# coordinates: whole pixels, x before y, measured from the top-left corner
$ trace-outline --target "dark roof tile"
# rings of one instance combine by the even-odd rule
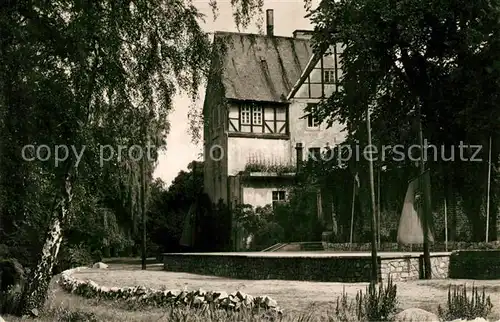
[[[223,40],[226,50],[223,54],[223,82],[225,93],[225,97],[230,99],[281,102],[286,97],[306,66],[312,53],[312,48],[309,40],[286,37],[271,37],[263,35],[221,32],[216,32],[215,41]]]

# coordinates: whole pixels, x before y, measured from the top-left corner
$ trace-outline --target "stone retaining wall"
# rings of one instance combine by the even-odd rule
[[[418,256],[414,255],[394,258],[385,258],[381,260],[381,266],[380,268],[382,280],[386,280],[389,276],[395,281],[417,280],[423,277],[423,255]],[[450,255],[431,255],[432,279],[443,279],[448,278],[450,259]]]
[[[383,259],[380,266],[382,280],[387,280],[389,276],[393,281],[397,281],[414,280],[419,279],[420,273],[420,265],[418,256],[409,256],[405,258]]]
[[[164,269],[168,271],[193,273],[197,274],[210,275],[233,278],[263,280],[269,279],[315,281],[330,282],[370,282],[371,257],[367,256],[343,256],[339,257],[331,256],[314,257],[313,254],[309,257],[301,256],[278,256],[239,255],[209,254],[164,254]],[[418,279],[422,276],[423,256],[415,255],[386,258],[378,256],[379,270],[379,279],[385,281],[389,276],[395,281],[402,281]],[[433,270],[433,278],[448,278],[449,254],[431,255],[431,262]]]
[[[361,282],[370,280],[370,257],[344,257],[340,258],[324,257],[275,257],[265,256],[261,257],[240,255],[236,256],[217,254],[164,254],[164,270],[178,272],[184,272],[233,278],[263,280],[270,279],[333,282]]]

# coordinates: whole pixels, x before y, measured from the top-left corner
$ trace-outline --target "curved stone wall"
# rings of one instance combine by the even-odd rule
[[[89,298],[101,298],[111,300],[116,300],[135,301],[146,305],[159,306],[185,306],[200,307],[209,306],[215,308],[229,310],[238,310],[242,308],[251,309],[269,310],[281,312],[276,301],[267,296],[263,296],[255,297],[238,291],[231,293],[199,290],[193,291],[187,291],[175,290],[165,291],[146,288],[141,286],[121,288],[117,287],[108,287],[100,286],[96,283],[90,280],[79,280],[72,276],[72,273],[89,268],[85,267],[78,267],[63,272],[58,282],[63,289],[68,292]]]

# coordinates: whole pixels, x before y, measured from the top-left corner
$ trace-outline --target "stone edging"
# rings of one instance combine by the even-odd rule
[[[87,269],[89,267],[79,267],[63,271],[58,282],[62,289],[70,293],[89,298],[102,298],[112,300],[118,299],[128,301],[136,301],[144,304],[156,306],[167,306],[176,305],[183,306],[204,307],[209,306],[213,308],[229,310],[250,309],[270,310],[279,313],[283,313],[277,305],[276,301],[267,296],[254,297],[239,291],[229,294],[223,291],[205,291],[201,289],[196,291],[183,291],[177,290],[165,291],[148,288],[140,286],[123,288],[115,287],[108,287],[100,286],[92,280],[79,280],[72,276],[72,273]]]

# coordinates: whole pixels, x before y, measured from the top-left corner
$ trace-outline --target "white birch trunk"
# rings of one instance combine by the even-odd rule
[[[62,226],[68,215],[70,206],[72,199],[72,185],[68,176],[66,176],[62,193],[63,195],[60,202],[56,206],[53,212],[48,231],[42,250],[41,256],[36,267],[33,271],[23,292],[20,305],[21,315],[37,316],[39,311],[43,309],[52,275],[52,270],[56,260],[63,237]]]

